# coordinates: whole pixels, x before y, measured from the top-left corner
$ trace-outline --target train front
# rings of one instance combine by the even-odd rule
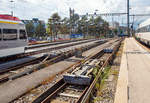
[[[25,25],[19,18],[11,16],[12,15],[0,15],[0,58],[2,57],[6,57],[8,56],[20,54],[24,53],[25,49],[24,51],[25,48],[28,44],[27,35]]]

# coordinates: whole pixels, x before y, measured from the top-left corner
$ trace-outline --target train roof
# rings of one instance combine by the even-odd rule
[[[8,15],[0,14],[0,23],[4,23],[13,24],[23,24],[23,22],[17,17],[11,16],[13,15]]]
[[[139,23],[139,28],[140,28],[150,25],[150,18],[146,20],[140,24]]]

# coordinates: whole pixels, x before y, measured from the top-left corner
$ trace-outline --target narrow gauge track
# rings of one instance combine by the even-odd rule
[[[0,58],[0,64],[6,62],[13,60],[14,60],[28,56],[34,55],[46,52],[49,52],[51,50],[55,50],[63,48],[70,46],[78,45],[79,44],[85,43],[96,40],[94,39],[92,39],[88,40],[86,39],[81,42],[77,42],[80,40],[75,41],[77,40],[73,41],[69,41],[69,42],[67,40],[67,42],[50,44],[46,45],[35,46],[27,48],[27,49],[38,48],[44,46],[44,47],[47,46],[58,45],[56,47],[43,49],[41,50],[31,52],[20,54],[15,55],[7,57]],[[65,44],[66,43],[66,45],[59,46],[58,44]],[[68,43],[72,43],[73,44],[67,44]]]
[[[15,79],[19,77],[23,76],[27,74],[29,74],[37,70],[42,69],[41,67],[46,64],[46,65],[58,62],[59,61],[63,60],[72,56],[75,55],[76,51],[77,50],[70,50],[68,51],[54,56],[50,56],[52,57],[46,59],[46,60],[45,62],[45,58],[43,64],[37,65],[31,69],[29,71],[28,69],[23,71],[23,72],[21,71],[20,73],[14,74],[7,72],[9,71],[19,69],[23,69],[22,67],[28,66],[31,65],[38,63],[39,63],[44,59],[42,58],[38,59],[31,62],[23,63],[25,64],[18,65],[14,67],[12,67],[4,71],[1,71],[0,73],[3,75],[0,75],[0,83],[3,83],[9,80]],[[91,44],[92,45],[83,46],[79,48],[83,51],[81,52],[83,52],[97,46],[106,42],[107,41],[100,41],[100,40],[96,42]]]
[[[79,64],[75,67],[82,66],[82,64],[89,60],[95,60],[95,59],[100,61],[98,65],[99,68],[101,68],[98,73],[98,74],[94,79],[89,86],[74,85],[70,84],[64,82],[63,78],[61,79],[54,85],[46,91],[39,96],[39,97],[35,99],[32,103],[81,103],[81,101],[86,101],[87,99],[87,97],[85,97],[85,95],[88,96],[89,98],[90,92],[93,88],[96,82],[99,78],[99,77],[103,70],[106,65],[111,62],[112,59],[115,53],[119,47],[121,42],[121,40],[117,42],[113,48],[113,52],[111,53],[104,53],[104,50],[100,51],[99,53],[93,56],[91,56],[83,61],[82,63],[77,63]],[[68,71],[70,72],[74,70],[73,68]],[[103,60],[100,59],[104,58],[103,59]],[[86,102],[82,102],[84,103]]]

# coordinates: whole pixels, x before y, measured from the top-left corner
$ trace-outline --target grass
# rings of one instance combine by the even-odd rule
[[[94,77],[95,78],[97,76],[99,69],[100,68],[97,67],[93,68],[92,74]]]
[[[95,86],[96,92],[97,90],[97,95],[100,95],[102,93],[100,92],[103,88],[105,83],[105,81],[108,77],[110,70],[110,68],[112,67],[109,66],[105,67],[105,68],[101,75],[99,80],[97,82]],[[94,67],[93,72],[94,77],[98,76],[97,75],[98,70],[99,69],[95,68]]]
[[[103,73],[101,74],[100,79],[97,82],[95,86],[95,90],[94,90],[94,93],[91,95],[92,99],[91,99],[90,103],[98,103],[99,101],[103,101],[103,99],[106,99],[108,100],[113,98],[109,98],[109,96],[108,96],[108,99],[107,99],[107,95],[103,97],[104,94],[105,94],[106,91],[106,94],[107,94],[107,87],[108,85],[107,85],[107,82],[106,79],[108,79],[109,75],[115,75],[113,76],[113,80],[117,81],[118,78],[118,75],[119,75],[119,70],[118,69],[116,69],[116,67],[115,68],[114,70],[113,67],[110,66],[105,67],[104,71],[103,71]],[[122,52],[123,52],[123,45],[124,45],[124,43],[121,44],[120,48],[119,48],[119,51],[116,53],[116,57],[118,56],[119,58],[122,55]],[[116,66],[118,66],[117,64]],[[111,69],[112,68],[112,69]]]
[[[94,98],[91,102],[92,103],[96,103],[94,102],[99,101],[103,98],[99,97],[102,95],[102,89],[105,88],[105,80],[109,78],[108,77],[110,72],[111,66],[107,66],[107,68],[106,66],[103,72],[102,71],[100,78],[97,82],[95,86],[96,94],[95,96],[98,96]],[[95,78],[96,77],[98,70],[98,68],[94,68],[93,70],[93,74]],[[94,94],[91,96],[94,97]]]

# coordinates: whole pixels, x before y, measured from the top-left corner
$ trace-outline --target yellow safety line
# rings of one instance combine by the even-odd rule
[[[126,54],[127,37],[124,42],[123,50],[122,54],[121,61],[120,69],[117,83],[115,96],[114,103],[128,103],[128,95],[129,97],[128,92],[128,72],[127,68],[128,70],[127,61],[126,55],[125,52]]]
[[[13,24],[18,24],[20,23],[12,22],[4,21],[0,21],[0,23],[4,23]]]

